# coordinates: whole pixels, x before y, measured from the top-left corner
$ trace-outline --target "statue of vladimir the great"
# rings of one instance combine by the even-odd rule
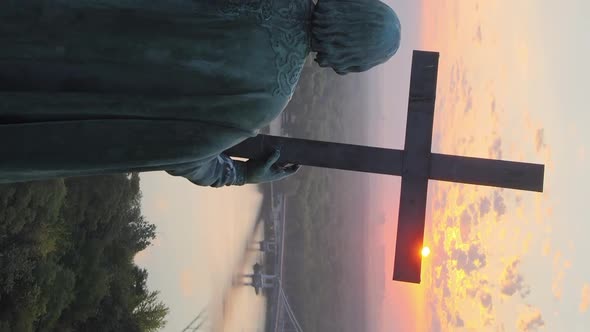
[[[299,166],[277,164],[278,152],[264,160],[237,161],[230,158],[222,152],[253,135],[281,112],[290,100],[306,58],[312,54],[319,66],[331,68],[340,74],[365,71],[388,60],[398,49],[400,41],[400,23],[393,9],[377,0],[255,0],[2,0],[0,5],[0,183],[28,181],[60,177],[163,170],[173,175],[185,177],[197,185],[217,187],[278,180],[295,172]]]

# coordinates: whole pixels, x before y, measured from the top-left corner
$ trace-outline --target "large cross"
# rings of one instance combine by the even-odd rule
[[[428,179],[542,192],[543,188],[544,165],[457,156],[431,153],[433,123],[435,104],[439,54],[434,52],[414,51],[412,64],[405,146],[404,150],[390,149],[263,135],[249,139],[226,152],[233,157],[252,158],[265,158],[274,147],[281,147],[281,162],[336,169],[401,176],[402,180],[393,279],[406,282],[420,283],[422,259],[420,253],[423,245]]]

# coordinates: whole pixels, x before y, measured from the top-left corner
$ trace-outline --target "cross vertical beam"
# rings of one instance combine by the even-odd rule
[[[393,280],[420,283],[421,261],[420,250],[422,249],[424,233],[428,183],[430,173],[432,137],[436,92],[439,54],[430,52],[415,52],[412,63],[404,155],[397,234]]]

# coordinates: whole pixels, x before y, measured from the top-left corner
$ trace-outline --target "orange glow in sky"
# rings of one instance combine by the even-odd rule
[[[429,256],[431,252],[430,248],[426,246],[427,247],[423,247],[421,251],[421,255],[424,257],[428,257]]]

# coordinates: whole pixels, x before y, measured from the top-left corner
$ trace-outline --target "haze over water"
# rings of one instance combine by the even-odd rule
[[[215,190],[195,186],[185,179],[173,178],[162,172],[142,174],[141,180],[143,212],[149,221],[157,225],[157,238],[154,245],[136,257],[136,262],[150,271],[159,271],[150,273],[148,282],[150,289],[160,290],[162,299],[170,308],[167,327],[162,331],[180,331],[205,308],[207,320],[205,331],[262,331],[264,323],[265,301],[264,296],[256,296],[251,287],[237,285],[232,287],[232,278],[241,273],[250,273],[259,253],[246,250],[248,239],[252,237],[256,217],[262,201],[262,196],[255,186],[248,186]],[[262,237],[259,231],[256,238]]]

